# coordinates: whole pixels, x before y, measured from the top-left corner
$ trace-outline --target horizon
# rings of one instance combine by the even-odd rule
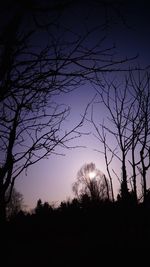
[[[84,163],[94,162],[97,168],[101,171],[108,177],[105,162],[104,155],[94,150],[103,150],[103,146],[94,136],[94,129],[86,119],[80,132],[90,133],[87,135],[82,135],[79,139],[71,140],[70,146],[85,146],[86,148],[81,148],[70,149],[58,148],[56,154],[52,154],[48,159],[43,159],[20,174],[15,183],[16,189],[23,195],[25,205],[30,209],[34,208],[39,197],[44,202],[60,202],[73,197],[72,189],[72,185],[76,178],[77,173]],[[88,41],[84,43],[88,47],[93,47],[99,38],[104,35],[107,37],[102,46],[102,48],[112,47],[115,42],[116,46],[113,51],[112,59],[121,59],[134,57],[139,53],[137,58],[119,66],[126,69],[138,66],[145,67],[149,65],[149,53],[150,41],[149,28],[150,22],[149,15],[148,2],[137,2],[136,5],[127,1],[124,5],[123,13],[123,17],[120,17],[111,11],[109,15],[108,21],[114,19],[114,23],[110,21],[110,25],[101,31],[95,31],[90,37]],[[61,14],[59,24],[52,27],[50,34],[55,36],[55,30],[60,38],[60,45],[63,38],[72,38],[74,30],[77,36],[81,36],[87,27],[87,31],[101,23],[106,15],[100,6],[96,3],[92,4],[89,0],[85,7],[83,3],[77,3],[70,6]],[[87,106],[95,96],[95,90],[87,79],[79,87],[72,90],[74,84],[72,80],[71,91],[67,93],[61,92],[61,94],[52,96],[52,100],[59,104],[66,106],[70,106],[71,110],[69,117],[67,117],[62,128],[64,132],[70,129],[80,122]],[[96,101],[100,100],[96,97],[94,106],[95,114],[95,120],[101,122],[106,119],[107,114],[105,108],[97,105]],[[110,72],[101,75],[102,83],[104,77],[109,81],[115,78],[120,84],[127,72]],[[48,38],[39,30],[33,41],[33,45],[37,45],[35,50],[37,52],[39,48],[36,48],[39,44],[44,47]],[[118,179],[114,174],[113,179],[113,185],[116,198],[120,188]],[[121,178],[121,166],[116,160],[112,167]],[[91,115],[92,103],[87,112],[86,118],[89,119]],[[11,18],[14,13],[15,7],[7,12]],[[72,28],[64,34],[62,29],[64,26]],[[25,20],[23,26],[25,31],[29,21]],[[5,24],[9,18],[2,18],[3,24]],[[68,49],[65,43],[65,52]],[[65,154],[65,156],[59,156],[58,154]],[[150,180],[148,177],[148,185],[150,185]],[[110,137],[109,142],[113,142]],[[140,184],[140,178],[137,183]],[[111,53],[108,49],[108,54]],[[78,14],[78,20],[76,19]]]

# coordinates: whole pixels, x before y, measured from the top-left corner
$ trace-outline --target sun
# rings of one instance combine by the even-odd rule
[[[89,178],[92,179],[96,176],[96,175],[95,171],[91,171],[90,173],[89,171]]]

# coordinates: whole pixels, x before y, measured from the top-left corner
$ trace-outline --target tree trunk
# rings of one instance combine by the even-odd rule
[[[122,200],[126,202],[127,200],[128,202],[128,194],[127,179],[126,167],[125,162],[125,158],[123,155],[122,166],[122,183],[121,190]]]
[[[147,199],[146,200],[147,196],[147,190],[146,177],[146,172],[147,171],[143,170],[143,178],[142,176],[143,180],[143,188],[144,198],[144,202],[146,205],[146,201]]]
[[[143,186],[143,190],[144,204],[146,204],[147,190],[146,175],[146,167],[144,163],[144,153],[142,149],[140,152],[142,167],[142,174]]]
[[[0,224],[2,224],[6,222],[6,205],[5,200],[5,196],[1,191],[0,196]]]
[[[132,151],[131,149],[132,153],[132,162],[133,178],[133,186],[134,200],[137,205],[138,200],[137,195],[137,189],[136,178],[137,180],[136,173],[136,169],[135,154],[135,150],[137,142],[136,130],[135,123],[135,119],[133,119],[132,128],[133,135],[132,142],[132,147],[131,145]]]
[[[107,199],[110,200],[109,193],[109,187],[108,182],[105,175],[104,174],[104,178],[106,185],[107,195]]]
[[[136,178],[136,174],[135,167],[133,167],[133,184],[134,194],[134,198],[136,205],[138,201],[137,198],[137,191]]]

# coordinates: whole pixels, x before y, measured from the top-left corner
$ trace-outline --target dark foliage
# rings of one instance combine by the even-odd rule
[[[33,266],[100,266],[104,259],[106,264],[113,264],[121,258],[124,262],[128,262],[128,254],[125,258],[126,253],[130,253],[130,261],[139,257],[139,255],[142,257],[142,252],[148,248],[147,244],[150,237],[150,211],[148,207],[145,207],[140,204],[135,206],[133,205],[124,206],[121,201],[111,202],[107,200],[94,202],[85,194],[81,200],[73,199],[72,201],[62,202],[58,208],[52,208],[47,202],[43,203],[39,200],[33,214],[26,214],[19,212],[14,219],[5,225],[3,247],[6,253],[10,257],[5,257],[4,253],[2,254],[5,259],[5,263],[17,266],[27,266],[30,264]],[[140,250],[140,254],[137,254]]]

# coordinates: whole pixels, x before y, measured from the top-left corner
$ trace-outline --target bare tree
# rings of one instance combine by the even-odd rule
[[[30,166],[54,153],[59,153],[55,150],[58,146],[68,148],[67,142],[74,137],[80,136],[79,127],[82,126],[85,114],[79,123],[74,128],[67,131],[63,130],[63,123],[71,110],[68,107],[55,103],[54,96],[63,93],[67,93],[88,81],[94,81],[95,74],[110,71],[120,70],[120,64],[127,61],[127,59],[113,60],[113,46],[109,47],[105,46],[105,37],[103,33],[106,24],[104,23],[98,27],[85,27],[86,30],[82,33],[72,30],[63,23],[61,16],[65,10],[69,7],[72,1],[66,0],[61,3],[32,1],[30,3],[25,1],[14,1],[5,2],[1,11],[0,60],[0,150],[1,154],[0,159],[0,214],[3,219],[5,216],[5,194],[10,186],[10,196],[17,177]],[[94,43],[88,41],[91,36],[96,33],[102,31],[102,37]]]
[[[147,201],[147,195],[148,191],[147,184],[147,172],[150,167],[150,74],[146,72],[142,76],[140,72],[139,72],[136,79],[132,73],[130,75],[130,79],[132,88],[136,95],[138,105],[138,111],[136,121],[132,118],[131,123],[132,121],[132,129],[133,133],[132,144],[132,163],[130,162],[132,166],[133,170],[133,177],[135,176],[136,178],[136,173],[135,168],[137,168],[141,175],[142,180],[142,184],[143,200],[145,204]],[[136,155],[139,150],[139,157],[138,161]]]
[[[24,207],[23,199],[23,195],[15,189],[15,186],[12,191],[10,202],[9,199],[10,195],[9,192],[6,192],[6,204],[7,202],[6,209],[6,215],[8,219],[12,218],[13,217],[19,213]]]
[[[102,91],[98,89],[97,91],[101,98],[102,102],[105,106],[110,116],[109,122],[110,121],[112,125],[112,127],[108,127],[103,124],[100,125],[102,129],[102,134],[100,129],[96,126],[92,117],[91,121],[92,121],[98,135],[104,146],[105,152],[105,156],[106,164],[108,169],[107,153],[106,148],[107,148],[106,144],[106,140],[105,131],[109,132],[115,139],[120,150],[121,154],[118,158],[120,160],[122,167],[122,198],[126,199],[128,196],[127,175],[126,164],[126,160],[127,154],[129,150],[131,141],[130,142],[130,137],[127,133],[128,126],[130,122],[129,120],[130,106],[132,107],[132,103],[130,103],[130,99],[128,102],[127,99],[127,87],[128,81],[125,86],[124,90],[123,90],[113,83],[110,83],[105,80],[106,84],[106,88],[102,90]],[[113,148],[114,149],[109,148],[109,149],[114,157],[115,153],[115,149]]]
[[[136,203],[137,201],[137,175],[141,174],[143,187],[144,200],[145,202],[147,189],[146,182],[146,173],[150,166],[149,140],[150,130],[150,126],[149,124],[150,120],[149,103],[150,99],[149,94],[149,75],[148,73],[141,75],[141,72],[134,74],[130,71],[128,77],[125,78],[125,82],[120,84],[120,85],[114,82],[109,82],[105,80],[105,88],[96,90],[101,100],[101,104],[103,103],[107,110],[108,114],[108,122],[105,122],[98,124],[94,121],[94,116],[92,111],[91,121],[96,131],[98,140],[103,143],[106,166],[110,180],[112,182],[112,177],[110,169],[110,165],[114,157],[120,161],[122,167],[121,188],[122,198],[126,200],[128,199],[128,181],[132,180],[133,190]],[[113,144],[115,144],[113,147],[106,138],[109,133]],[[132,172],[131,176],[127,175],[127,171]],[[129,171],[131,165],[133,171]]]
[[[50,101],[48,104],[40,92],[35,93],[25,90],[21,96],[20,92],[12,95],[14,96],[3,101],[3,108],[1,111],[0,132],[1,136],[0,143],[0,148],[3,153],[1,155],[1,166],[0,170],[1,184],[0,188],[1,196],[4,198],[6,190],[10,187],[10,194],[11,194],[16,178],[25,170],[30,166],[36,163],[40,160],[47,157],[52,154],[59,154],[56,150],[57,147],[68,148],[67,142],[73,138],[80,136],[79,128],[82,126],[84,119],[84,115],[79,124],[67,131],[63,129],[62,125],[69,113],[69,109]]]
[[[101,132],[99,128],[96,124],[93,118],[93,110],[92,113],[90,121],[93,124],[96,131],[96,135],[95,133],[94,135],[98,140],[99,141],[103,144],[103,151],[101,151],[97,149],[94,150],[96,151],[104,154],[106,167],[110,183],[110,188],[112,201],[114,202],[115,199],[114,198],[113,181],[110,169],[110,165],[113,159],[115,151],[115,148],[112,152],[111,150],[107,143],[107,135],[104,129],[103,125],[102,124],[101,130]]]
[[[96,200],[100,200],[109,199],[110,190],[109,183],[106,177],[102,172],[97,169],[94,163],[90,163],[88,164],[84,164],[78,172],[77,175],[77,179],[74,183],[72,189],[74,190],[73,191],[78,198],[82,197],[82,195],[86,194],[93,200],[98,199]]]

